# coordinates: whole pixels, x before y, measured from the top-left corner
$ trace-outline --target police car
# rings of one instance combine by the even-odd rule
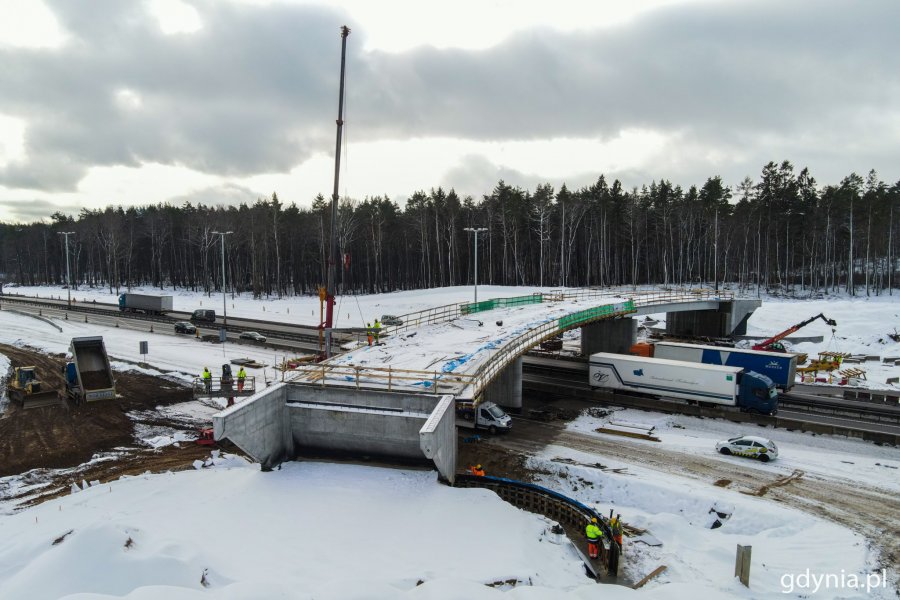
[[[717,451],[724,455],[733,455],[756,458],[763,462],[767,462],[778,457],[778,451],[777,447],[773,441],[762,437],[745,435],[733,438],[725,441],[721,441],[716,444]]]

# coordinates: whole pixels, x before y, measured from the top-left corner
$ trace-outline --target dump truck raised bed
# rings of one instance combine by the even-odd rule
[[[660,397],[682,399],[703,404],[732,406],[744,411],[775,415],[778,405],[778,393],[771,379],[763,375],[736,367],[712,365],[662,359],[603,353],[590,355],[589,370],[589,383],[592,387],[630,391]]]
[[[788,391],[794,386],[798,359],[795,354],[789,354],[756,350],[670,342],[659,342],[649,345],[649,357],[715,365],[738,367],[764,375],[770,378],[781,391]],[[648,356],[642,352],[641,356]]]
[[[102,336],[85,337],[73,338],[70,345],[71,361],[67,362],[65,376],[67,394],[77,403],[111,399],[116,398],[115,383]]]
[[[120,311],[127,312],[141,312],[158,315],[167,313],[173,310],[173,296],[160,296],[129,293],[120,294],[118,303]]]

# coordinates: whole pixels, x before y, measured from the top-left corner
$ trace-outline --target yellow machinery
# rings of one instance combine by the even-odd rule
[[[60,399],[56,390],[42,390],[42,384],[36,374],[36,368],[32,366],[15,368],[8,387],[10,399],[25,408],[35,408],[59,404]]]

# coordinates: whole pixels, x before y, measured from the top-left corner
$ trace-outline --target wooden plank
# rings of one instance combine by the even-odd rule
[[[607,428],[602,427],[595,430],[599,433],[603,433],[620,436],[651,441],[660,442],[660,439],[648,434]]]
[[[649,574],[633,585],[631,589],[638,589],[645,585],[648,582],[659,575],[667,570],[667,565],[661,565],[655,569]]]

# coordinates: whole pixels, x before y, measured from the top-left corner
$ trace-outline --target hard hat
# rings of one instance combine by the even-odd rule
[[[482,469],[482,465],[481,464],[477,464],[476,467],[476,469]]]
[[[592,523],[596,524],[598,522],[596,517],[592,517],[591,522]]]

